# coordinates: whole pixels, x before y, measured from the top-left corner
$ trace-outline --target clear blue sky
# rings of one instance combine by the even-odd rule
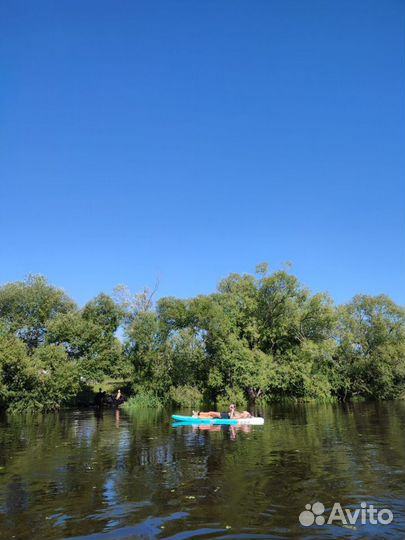
[[[189,296],[213,291],[219,279],[231,272],[251,272],[259,261],[268,261],[273,270],[289,259],[297,276],[314,291],[329,291],[340,304],[356,293],[389,293],[397,302],[405,303],[404,191],[404,2],[400,0],[311,0],[89,1],[2,0],[0,11],[1,68],[0,100],[1,110],[1,202],[0,283],[21,279],[28,273],[43,273],[82,304],[102,290],[109,293],[116,283],[124,283],[136,291],[160,278],[159,295]]]

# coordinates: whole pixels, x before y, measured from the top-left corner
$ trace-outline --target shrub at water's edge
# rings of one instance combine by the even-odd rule
[[[150,392],[141,392],[135,396],[131,397],[123,404],[122,408],[127,411],[133,411],[138,409],[149,408],[157,409],[163,407],[164,404],[162,399]]]

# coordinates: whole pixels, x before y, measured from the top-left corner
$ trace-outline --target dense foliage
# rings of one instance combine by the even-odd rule
[[[115,335],[123,317],[123,309],[107,296],[102,293],[80,310],[72,300],[61,290],[48,284],[43,276],[30,276],[26,281],[8,284],[0,288],[0,407],[18,410],[52,410],[73,402],[88,383],[101,380],[107,375],[114,376],[123,372],[128,375],[131,371],[126,367],[121,343]]]
[[[336,307],[328,294],[312,294],[289,272],[281,270],[268,275],[267,265],[261,264],[254,275],[232,274],[220,282],[216,293],[184,300],[170,297],[162,298],[153,306],[152,293],[146,290],[134,296],[124,287],[117,287],[114,299],[102,293],[80,309],[63,291],[52,286],[41,276],[30,276],[26,281],[7,284],[0,288],[0,407],[24,410],[37,409],[51,410],[73,402],[86,385],[111,377],[131,379],[139,403],[154,402],[155,398],[182,406],[196,406],[202,401],[215,401],[220,405],[233,401],[243,404],[249,401],[292,399],[346,399],[356,396],[385,399],[402,396],[405,379],[405,311],[385,295],[375,296],[358,295],[348,304]]]

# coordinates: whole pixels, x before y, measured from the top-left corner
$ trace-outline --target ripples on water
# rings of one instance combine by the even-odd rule
[[[264,426],[234,428],[227,426],[198,426],[171,427],[170,411],[145,411],[129,416],[122,412],[106,410],[101,417],[90,410],[32,417],[7,417],[0,424],[0,539],[37,540],[73,538],[82,540],[222,538],[227,540],[241,538],[295,539],[364,538],[405,539],[404,506],[404,402],[362,403],[347,406],[325,405],[274,406],[263,411],[267,421]],[[305,504],[320,501],[326,506],[326,516],[336,501],[346,508],[359,508],[361,501],[394,511],[394,521],[389,525],[330,525],[303,527],[297,519]]]

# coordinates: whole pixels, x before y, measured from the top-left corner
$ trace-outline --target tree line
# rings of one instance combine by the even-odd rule
[[[134,394],[177,405],[192,406],[204,402],[262,402],[287,399],[347,400],[354,397],[385,399],[403,397],[405,377],[405,310],[386,295],[357,295],[348,304],[336,306],[329,295],[322,293],[313,294],[290,272],[283,270],[270,273],[266,264],[260,264],[254,274],[231,274],[220,282],[215,293],[187,299],[168,297],[153,302],[153,290],[133,295],[126,287],[118,286],[112,296],[101,293],[81,308],[62,290],[50,284],[44,276],[31,275],[26,280],[3,285],[0,289],[0,408],[19,410],[54,410],[77,402],[84,389],[107,378],[129,380]]]

